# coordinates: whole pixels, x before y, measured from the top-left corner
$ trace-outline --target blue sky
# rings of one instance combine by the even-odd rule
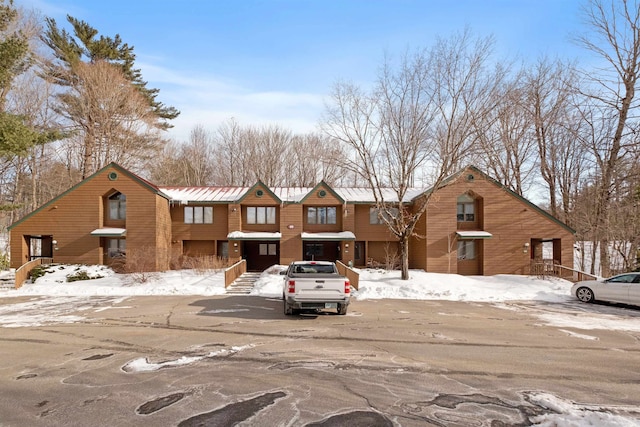
[[[76,0],[14,0],[18,6],[36,9],[65,27],[67,13],[87,22],[105,36],[120,34],[123,41],[133,46],[137,57],[137,66],[150,87],[160,89],[159,100],[180,110],[182,115],[175,121],[170,136],[179,140],[185,139],[196,124],[213,131],[225,120],[234,117],[243,125],[277,124],[297,132],[309,132],[314,130],[324,108],[324,101],[336,81],[347,80],[367,86],[372,83],[385,53],[398,55],[406,50],[433,46],[436,37],[448,37],[468,26],[476,36],[494,36],[496,60],[504,57],[529,61],[544,55],[579,60],[584,53],[570,39],[582,30],[580,12],[584,0],[230,0],[120,0],[98,1]]]

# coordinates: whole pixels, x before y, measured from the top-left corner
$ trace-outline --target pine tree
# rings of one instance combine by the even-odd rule
[[[148,102],[151,109],[159,119],[157,126],[161,129],[165,130],[173,126],[167,121],[174,119],[179,115],[179,111],[173,107],[165,105],[156,99],[159,92],[158,88],[147,88],[147,82],[143,80],[140,69],[134,68],[135,56],[133,52],[133,46],[123,43],[118,33],[114,37],[98,36],[98,31],[87,23],[68,15],[67,20],[73,28],[73,35],[63,29],[59,28],[55,20],[51,18],[46,18],[47,28],[42,39],[45,44],[51,48],[57,61],[52,61],[46,65],[46,74],[54,83],[64,86],[73,86],[76,81],[74,71],[79,62],[94,63],[105,61],[117,66],[123,74],[140,92]]]

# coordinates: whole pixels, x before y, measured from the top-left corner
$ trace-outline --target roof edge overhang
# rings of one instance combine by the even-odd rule
[[[104,227],[106,228],[100,228],[93,230],[90,234],[94,236],[103,237],[122,237],[126,236],[126,229],[122,228],[110,228]]]
[[[477,231],[466,230],[464,231],[456,231],[457,239],[464,240],[487,239],[494,237],[491,233],[484,231],[479,230]]]
[[[260,240],[264,241],[267,240],[277,241],[281,240],[282,236],[280,232],[250,232],[234,231],[227,234],[227,239],[232,240],[251,240],[255,241]]]
[[[304,241],[308,241],[312,240],[317,241],[354,241],[356,238],[355,234],[349,231],[344,231],[340,232],[316,232],[318,233],[302,232],[301,235],[301,239]]]

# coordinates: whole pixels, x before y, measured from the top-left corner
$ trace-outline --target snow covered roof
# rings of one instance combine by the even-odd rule
[[[459,237],[461,239],[482,239],[491,238],[492,234],[488,232],[484,231],[456,231],[456,233]]]
[[[302,240],[313,240],[336,241],[351,240],[355,240],[355,234],[349,231],[343,231],[341,232],[320,232],[314,233],[306,232],[302,232],[301,235]]]
[[[227,234],[227,239],[234,240],[280,240],[282,236],[280,232],[252,232],[234,231]]]
[[[236,201],[242,197],[249,189],[249,187],[160,187],[159,190],[163,193],[172,201],[181,203],[196,202],[224,202],[231,203]]]
[[[336,188],[333,190],[345,200],[352,203],[375,203],[375,198],[371,189],[367,188],[354,188],[345,187],[341,188]],[[388,202],[394,203],[399,201],[396,192],[390,188],[381,188],[381,193],[385,201]],[[416,197],[425,192],[425,189],[419,188],[409,188],[406,193],[403,199],[403,202],[410,202]]]
[[[253,187],[159,187],[159,189],[170,201],[183,204],[194,203],[232,203],[237,202]],[[371,189],[342,187],[333,189],[338,196],[348,203],[375,203],[375,198]],[[270,189],[281,201],[289,203],[299,203],[313,191],[315,187],[275,187]],[[381,191],[385,201],[393,203],[398,202],[398,198],[395,192],[391,188],[386,188]],[[409,188],[403,200],[409,202],[424,192],[423,188]]]
[[[126,235],[126,229],[122,228],[99,228],[94,230],[89,234],[96,236],[111,236],[115,237],[124,236]]]

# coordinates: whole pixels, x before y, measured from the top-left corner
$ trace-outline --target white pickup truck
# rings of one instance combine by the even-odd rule
[[[345,315],[350,301],[350,283],[347,278],[339,274],[335,263],[326,261],[295,261],[289,265],[288,270],[281,272],[284,276],[283,290],[284,314],[288,316],[301,309],[313,309],[317,310],[328,309],[335,309],[339,315]]]

